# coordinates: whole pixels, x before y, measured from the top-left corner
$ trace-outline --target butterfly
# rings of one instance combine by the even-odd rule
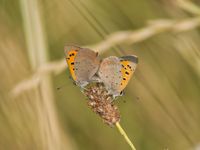
[[[98,70],[100,64],[100,60],[98,57],[98,53],[91,50],[87,48],[82,48],[78,46],[72,45],[67,45],[69,46],[65,46],[65,55],[66,61],[68,65],[71,76],[74,81],[76,85],[80,86],[82,88],[86,86],[88,84],[93,81],[93,76],[95,75]]]
[[[109,94],[113,95],[113,97],[116,97],[122,95],[124,88],[126,87],[132,76],[135,71],[136,67],[138,63],[138,57],[134,55],[128,55],[130,56],[125,56],[121,57],[111,56],[104,59],[102,61],[100,65],[99,69],[97,73],[99,77],[100,82],[103,82]]]

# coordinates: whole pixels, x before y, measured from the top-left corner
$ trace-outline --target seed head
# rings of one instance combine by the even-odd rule
[[[114,126],[116,123],[120,121],[120,114],[118,109],[116,105],[114,105],[113,96],[109,94],[102,83],[95,83],[88,85],[84,90],[83,92],[87,97],[89,100],[88,101],[88,105],[93,111],[94,112],[99,115],[106,124],[110,126]]]

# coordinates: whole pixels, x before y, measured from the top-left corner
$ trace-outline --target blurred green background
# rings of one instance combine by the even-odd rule
[[[88,108],[85,97],[69,78],[69,72],[63,69],[64,56],[63,49],[65,44],[73,42],[81,46],[90,45],[95,45],[107,39],[109,35],[118,31],[140,31],[148,26],[148,21],[165,19],[177,23],[188,20],[187,24],[173,28],[163,31],[156,28],[151,32],[151,28],[147,30],[150,35],[145,38],[145,34],[140,35],[141,40],[124,41],[112,44],[111,48],[105,50],[100,56],[105,57],[112,55],[121,56],[135,53],[139,58],[139,64],[134,76],[125,90],[125,96],[121,97],[116,101],[121,113],[121,124],[138,150],[199,150],[200,135],[200,37],[198,25],[200,25],[200,1],[166,0],[108,0],[59,0],[28,0],[0,0],[0,84],[0,150],[112,150],[126,150],[130,149],[122,137],[115,128],[111,128],[104,124],[99,117]],[[49,69],[46,64],[58,62],[59,66],[52,65]],[[60,68],[58,72],[52,71]],[[65,84],[61,89],[56,89]],[[167,21],[162,23],[166,25]]]

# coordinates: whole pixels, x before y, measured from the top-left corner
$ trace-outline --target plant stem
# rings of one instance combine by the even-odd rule
[[[128,143],[132,150],[136,150],[135,146],[133,144],[129,138],[126,133],[121,126],[119,122],[118,123],[117,121],[116,126],[120,133],[125,139],[127,143]]]

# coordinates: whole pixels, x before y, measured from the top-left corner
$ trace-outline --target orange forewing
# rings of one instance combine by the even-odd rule
[[[74,81],[76,81],[75,70],[74,66],[75,62],[75,58],[78,52],[78,50],[74,49],[70,50],[69,50],[66,55],[66,59],[69,69],[71,75]]]
[[[132,62],[125,60],[121,60],[121,62],[120,62],[122,66],[121,71],[122,79],[120,85],[120,91],[121,91],[126,87],[134,72],[134,67],[133,69],[131,64]]]

